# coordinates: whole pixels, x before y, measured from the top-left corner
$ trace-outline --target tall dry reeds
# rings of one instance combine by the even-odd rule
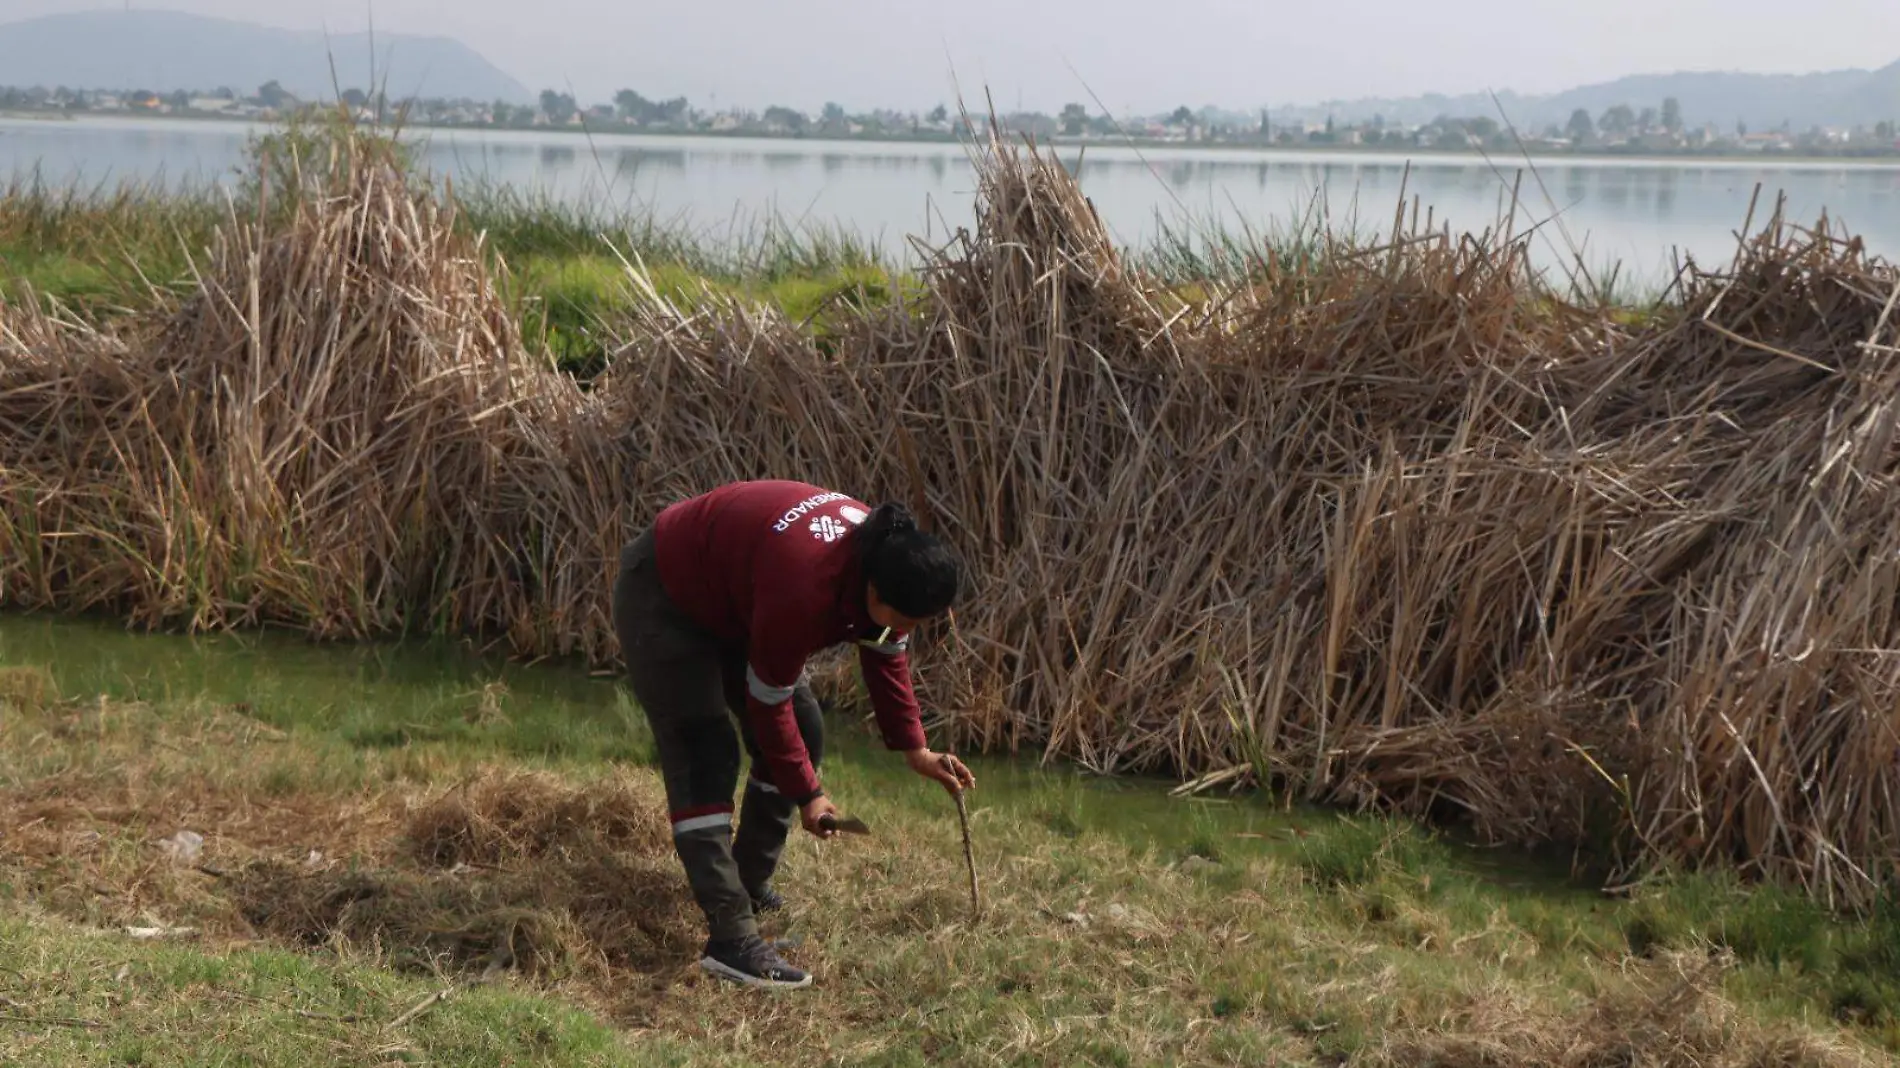
[[[5,308],[0,346],[0,595],[8,605],[112,609],[140,623],[224,627],[274,620],[332,638],[422,630],[497,635],[518,654],[614,658],[606,601],[616,548],[668,501],[734,478],[795,477],[916,505],[975,565],[973,596],[918,651],[926,696],[958,744],[1068,756],[1099,770],[1164,769],[1196,788],[1262,781],[1311,799],[1463,815],[1502,842],[1578,839],[1611,827],[1632,863],[1729,863],[1856,903],[1894,882],[1900,743],[1900,539],[1893,532],[1897,274],[1849,242],[1772,223],[1722,273],[1684,272],[1671,310],[1636,327],[1540,291],[1512,234],[1457,237],[1395,225],[1390,244],[1262,265],[1251,281],[1188,306],[1124,263],[1078,188],[1052,160],[993,142],[980,154],[979,229],[932,253],[920,301],[868,309],[822,347],[776,311],[708,294],[689,308],[671,305],[639,269],[611,368],[586,391],[523,351],[479,249],[440,203],[368,149],[340,154],[290,211],[231,221],[188,302],[107,337],[28,307]]]

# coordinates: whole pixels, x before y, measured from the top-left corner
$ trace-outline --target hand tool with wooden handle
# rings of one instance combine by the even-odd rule
[[[828,830],[863,835],[869,835],[871,831],[867,824],[861,819],[854,817],[845,817],[831,813],[827,813],[820,817],[820,826]]]

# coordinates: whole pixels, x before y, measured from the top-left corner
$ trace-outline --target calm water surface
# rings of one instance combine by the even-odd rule
[[[1508,213],[1512,185],[1522,181],[1517,226],[1537,226],[1533,249],[1545,268],[1561,271],[1577,252],[1594,272],[1614,261],[1630,279],[1656,280],[1684,253],[1708,265],[1729,258],[1759,184],[1765,206],[1785,192],[1793,221],[1811,224],[1825,211],[1833,225],[1861,234],[1875,253],[1900,259],[1900,166],[1827,162],[1539,160],[1532,172],[1522,160],[1172,148],[1060,150],[1111,229],[1127,244],[1147,241],[1162,223],[1221,224],[1270,236],[1316,216],[1365,231],[1387,229],[1402,201],[1466,231],[1492,227]],[[526,191],[652,215],[695,228],[711,239],[754,232],[763,219],[851,229],[898,256],[915,255],[910,238],[934,243],[972,222],[975,181],[969,158],[959,146],[517,132],[414,131],[430,170],[460,182],[506,183]],[[177,186],[229,180],[242,162],[247,140],[263,128],[235,123],[94,118],[72,121],[0,120],[0,175],[110,186],[129,181]]]

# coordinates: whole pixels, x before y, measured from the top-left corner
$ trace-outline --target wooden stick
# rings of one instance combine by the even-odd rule
[[[448,999],[451,994],[451,989],[443,989],[431,994],[401,1015],[385,1025],[386,1029],[394,1029],[399,1028],[413,1021],[434,1006]]]
[[[969,824],[967,806],[963,789],[960,787],[953,791],[959,817],[962,835],[963,849],[968,875],[968,881],[973,915],[980,915],[981,910],[976,871],[974,863],[972,841]],[[947,758],[943,763],[947,770],[951,767]]]

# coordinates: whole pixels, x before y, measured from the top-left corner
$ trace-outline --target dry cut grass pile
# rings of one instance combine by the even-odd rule
[[[665,986],[691,961],[703,937],[668,837],[660,788],[652,775],[622,769],[587,783],[507,766],[479,766],[327,788],[309,766],[315,755],[231,709],[174,720],[138,704],[23,704],[0,734],[0,872],[33,904],[81,922],[154,936],[273,941],[361,954],[394,967],[460,975],[517,974],[585,990],[601,1005],[648,992],[628,978],[646,976]]]
[[[1895,535],[1896,273],[1852,242],[1771,222],[1721,272],[1684,271],[1666,313],[1638,324],[1540,292],[1516,237],[1395,231],[1388,245],[1263,266],[1255,281],[1186,306],[1123,263],[1075,183],[1050,159],[993,142],[980,152],[979,228],[933,254],[919,302],[868,307],[821,346],[777,312],[711,295],[682,309],[630,269],[636,297],[608,372],[585,391],[523,348],[478,243],[454,226],[454,206],[408,184],[365,137],[349,142],[290,210],[232,223],[204,258],[195,296],[107,334],[20,304],[0,310],[0,590],[5,605],[110,610],[140,623],[220,627],[280,621],[329,639],[420,630],[490,634],[520,654],[613,659],[607,595],[616,548],[666,502],[733,478],[795,477],[915,504],[976,566],[971,600],[919,648],[924,689],[956,742],[991,749],[1039,749],[1104,771],[1163,769],[1202,788],[1261,780],[1313,799],[1462,814],[1503,842],[1582,838],[1611,826],[1625,861],[1734,864],[1855,903],[1892,883],[1899,845],[1900,535]]]
[[[409,856],[387,858],[383,867],[297,864],[280,857],[260,857],[223,876],[241,914],[256,930],[298,945],[363,945],[408,965],[586,978],[605,986],[612,975],[674,971],[698,949],[692,907],[672,851],[658,793],[628,777],[579,788],[545,775],[491,770],[420,803],[404,820],[401,839]]]

